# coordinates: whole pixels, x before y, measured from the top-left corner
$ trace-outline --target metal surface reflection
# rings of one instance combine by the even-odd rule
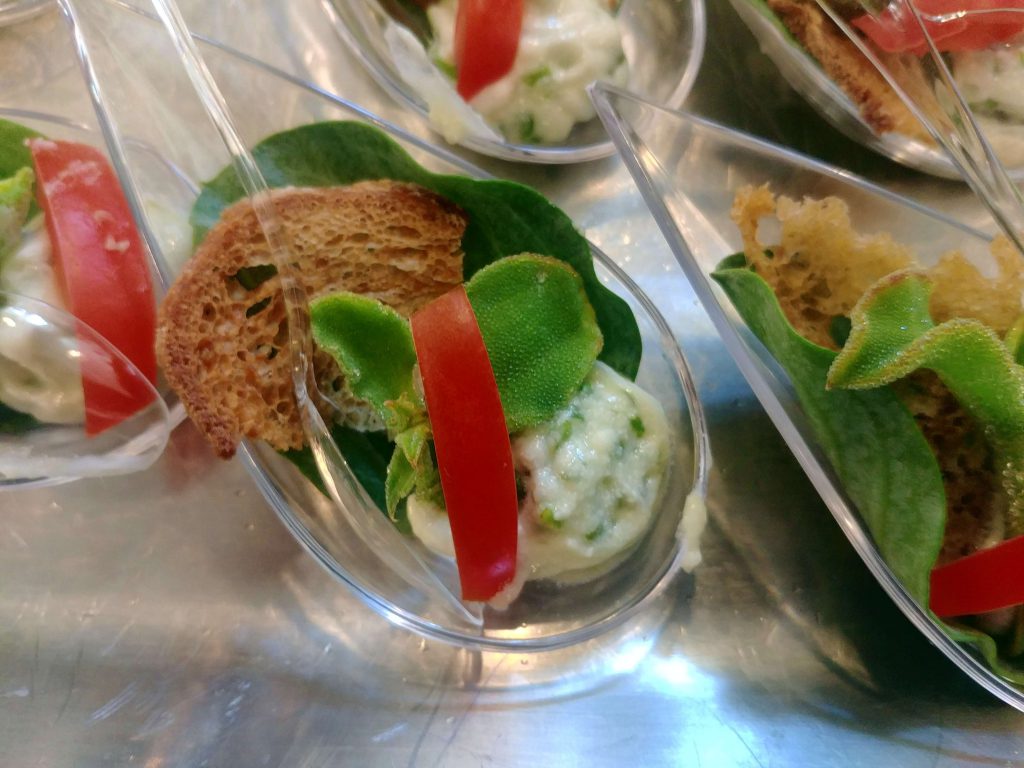
[[[350,595],[303,553],[260,498],[240,463],[218,464],[191,427],[177,429],[161,462],[141,475],[0,496],[0,765],[95,766],[434,765],[719,765],[898,766],[1006,765],[1024,762],[1024,719],[971,684],[901,617],[856,558],[723,351],[620,163],[610,160],[555,172],[490,163],[491,170],[535,183],[551,196],[658,301],[699,373],[717,460],[704,565],[653,610],[593,646],[533,656],[464,653],[393,628]],[[805,147],[975,223],[983,216],[962,187],[912,176],[834,134],[779,80],[724,2],[709,3],[711,41],[692,104],[715,118]],[[195,27],[322,82],[393,117],[402,115],[375,86],[361,79],[320,19],[317,1],[236,0],[227,4],[190,3]],[[88,101],[76,102],[73,81],[58,79],[52,90],[0,91],[4,105],[42,109],[63,106],[89,120]],[[41,18],[14,28],[19,38],[43,46],[64,32]],[[68,73],[60,42],[50,46],[52,71]],[[0,52],[12,39],[0,29]]]

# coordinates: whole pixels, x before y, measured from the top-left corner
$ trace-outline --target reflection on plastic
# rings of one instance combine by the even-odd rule
[[[170,421],[167,407],[151,383],[135,366],[106,340],[73,316],[51,305],[11,293],[0,294],[0,487],[50,484],[78,478],[114,475],[146,469],[162,452],[168,437]],[[86,433],[87,413],[107,426],[97,434]]]

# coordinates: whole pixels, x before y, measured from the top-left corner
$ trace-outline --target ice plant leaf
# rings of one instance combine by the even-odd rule
[[[312,301],[310,311],[313,336],[316,342],[336,359],[353,394],[370,402],[378,413],[383,413],[387,402],[413,391],[413,372],[416,360],[411,334],[407,321],[392,309],[374,299],[350,293],[338,293]]]
[[[993,452],[1009,505],[1006,516],[1008,537],[1024,534],[1024,368],[1016,362],[1007,345],[991,329],[976,320],[956,318],[935,327],[927,310],[931,284],[923,275],[913,272],[899,272],[880,281],[863,296],[851,313],[852,329],[850,338],[829,372],[829,386],[850,389],[869,389],[891,383],[922,367],[934,371],[970,416],[981,427]]]
[[[501,260],[479,271],[466,285],[466,291],[477,319],[494,373],[509,431],[514,432],[550,419],[570,401],[593,366],[602,347],[602,337],[582,282],[576,272],[559,260],[535,255],[521,255]]]

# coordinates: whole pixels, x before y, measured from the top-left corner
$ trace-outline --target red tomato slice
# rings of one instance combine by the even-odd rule
[[[497,81],[511,70],[515,60],[521,34],[524,9],[524,0],[459,0],[454,35],[454,54],[457,73],[457,91],[467,102],[487,86]]]
[[[485,601],[494,597],[515,575],[518,533],[518,503],[510,442],[493,372],[474,312],[462,285],[422,307],[410,320],[432,432],[442,488],[452,530],[463,600]]]
[[[940,52],[980,50],[1009,41],[1024,30],[1024,14],[1011,11],[995,12],[936,22],[925,21],[926,26]],[[908,52],[920,56],[928,51],[923,34],[908,8],[902,7],[907,0],[896,0],[879,16],[866,15],[853,20],[853,25],[865,34],[881,50],[891,53]],[[1024,0],[915,0],[915,6],[922,14],[939,16],[965,10],[978,11],[989,9],[1024,9]]]
[[[939,618],[972,615],[1024,604],[1024,536],[1020,536],[934,569],[931,574],[930,599],[930,608]]]
[[[136,229],[126,198],[108,161],[97,149],[87,145],[34,138],[28,142],[37,175],[37,197],[45,219],[61,289],[70,312],[116,347],[152,384],[156,382],[155,333],[155,302],[151,278],[140,235]],[[116,424],[153,401],[153,393],[119,360],[113,360],[80,335],[82,376],[86,414],[86,433],[93,436]]]

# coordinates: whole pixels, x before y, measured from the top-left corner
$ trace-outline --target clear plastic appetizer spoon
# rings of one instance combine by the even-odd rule
[[[0,490],[55,484],[81,478],[118,475],[143,470],[159,457],[167,442],[171,424],[166,404],[150,381],[104,337],[68,313],[49,304],[12,293],[0,292],[0,410]]]
[[[369,548],[411,585],[434,597],[464,620],[482,626],[482,605],[462,603],[457,587],[447,585],[425,563],[404,537],[383,514],[379,514],[337,447],[317,407],[320,394],[311,376],[312,341],[306,292],[297,278],[286,234],[281,226],[267,185],[253,157],[236,130],[225,100],[198,50],[174,0],[153,0],[156,11],[171,37],[193,87],[229,153],[239,179],[251,201],[280,277],[288,320],[289,347],[292,363],[292,381],[305,435],[325,488],[337,507]]]
[[[967,19],[979,19],[996,14],[1024,14],[1021,8],[968,9],[933,15],[922,13],[911,0],[893,0],[880,6],[869,0],[858,0],[865,13],[877,17],[886,12],[889,23],[897,23],[906,31],[922,35],[927,49],[922,57],[907,53],[897,55],[880,53],[861,34],[856,31],[828,0],[817,0],[818,4],[872,63],[950,156],[969,185],[991,212],[996,222],[1022,253],[1024,253],[1024,198],[977,123],[930,31],[929,26],[955,23]]]

